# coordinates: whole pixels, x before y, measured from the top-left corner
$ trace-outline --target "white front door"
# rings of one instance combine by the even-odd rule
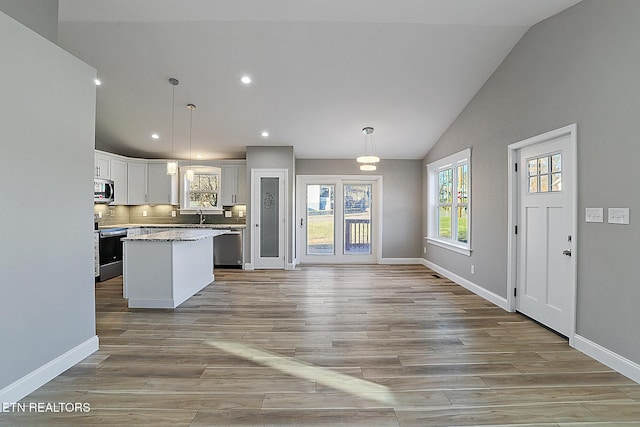
[[[565,336],[572,336],[575,319],[575,254],[573,250],[575,243],[575,169],[576,165],[575,142],[575,132],[560,133],[549,138],[541,134],[539,142],[520,148],[518,158],[518,187],[519,201],[518,205],[516,309]]]
[[[252,170],[252,199],[251,220],[253,257],[254,269],[285,269],[286,259],[286,230],[287,226],[286,219],[286,190],[287,170],[260,170]]]

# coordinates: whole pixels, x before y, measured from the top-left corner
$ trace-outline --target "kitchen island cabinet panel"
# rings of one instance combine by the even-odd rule
[[[209,284],[214,281],[213,266],[213,237],[227,233],[223,231],[189,229],[169,231],[124,238],[124,266],[123,295],[128,301],[129,308],[175,308]]]

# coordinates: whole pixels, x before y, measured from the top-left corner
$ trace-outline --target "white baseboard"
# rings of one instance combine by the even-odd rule
[[[392,265],[396,264],[403,265],[422,265],[421,258],[380,258],[378,263],[381,264]]]
[[[0,392],[0,402],[9,403],[16,403],[46,383],[98,350],[99,346],[99,340],[96,335],[32,372],[4,388]],[[0,405],[0,413],[2,410],[2,405]]]
[[[425,259],[420,259],[420,263],[426,267],[444,276],[450,280],[503,309],[509,312],[509,307],[507,299],[487,290],[476,284],[442,267]]]
[[[574,337],[573,347],[636,382],[640,384],[640,365],[617,354],[608,349],[597,344],[577,334]]]

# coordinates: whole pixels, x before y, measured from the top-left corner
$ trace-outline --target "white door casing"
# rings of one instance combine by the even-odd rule
[[[251,213],[251,240],[253,269],[285,269],[288,248],[286,236],[288,227],[287,212],[288,171],[284,169],[251,169],[251,192],[252,196]],[[271,185],[277,181],[277,188],[264,190],[263,185]],[[274,217],[268,217],[263,212],[274,211]]]
[[[568,337],[571,345],[575,334],[576,290],[576,255],[575,250],[577,238],[577,187],[576,124],[534,137],[509,146],[511,165],[517,163],[517,171],[510,173],[509,188],[509,225],[512,238],[509,242],[509,305],[512,310],[517,310]],[[534,176],[530,177],[528,165],[528,160],[543,159],[556,154],[561,154],[561,187],[559,191],[530,192],[529,179],[534,183],[541,182]],[[552,175],[545,177],[551,186]]]

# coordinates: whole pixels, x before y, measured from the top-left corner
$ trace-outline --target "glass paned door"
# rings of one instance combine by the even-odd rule
[[[279,179],[275,177],[262,177],[260,188],[261,195],[260,196],[262,202],[260,208],[261,212],[260,243],[260,257],[279,257],[279,211],[278,207],[279,193]]]
[[[328,184],[308,184],[306,188],[306,230],[307,234],[306,243],[306,255],[319,255],[326,254],[333,255],[335,251],[335,234],[334,185]]]
[[[343,187],[344,201],[343,211],[344,213],[344,254],[371,254],[371,184],[348,184]]]
[[[290,254],[287,243],[287,232],[288,226],[286,202],[287,188],[287,171],[283,169],[251,169],[251,212],[250,219],[251,239],[251,261],[255,269],[285,269],[287,265],[287,258]]]
[[[365,263],[376,262],[380,254],[379,202],[382,198],[379,177],[341,176],[301,176],[297,177],[296,235],[297,241],[296,256],[301,263]]]

